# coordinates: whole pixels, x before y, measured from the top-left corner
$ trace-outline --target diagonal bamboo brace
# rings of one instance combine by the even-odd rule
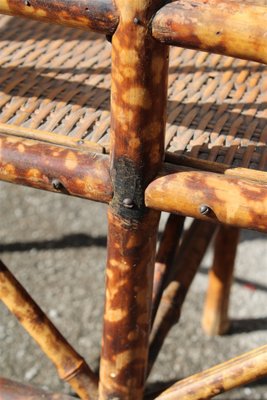
[[[58,393],[49,393],[41,389],[15,382],[11,380],[3,378],[0,378],[0,400],[41,400],[39,399],[46,400],[75,400],[75,398],[64,394]]]
[[[162,393],[156,400],[203,400],[208,399],[221,393],[251,382],[267,375],[267,345],[243,354],[226,362],[220,364],[214,367],[180,381],[175,384],[167,390]]]
[[[170,214],[165,227],[156,257],[155,267],[154,272],[153,287],[152,300],[152,323],[154,321],[161,297],[165,287],[166,283],[166,278],[170,269],[172,265],[175,252],[180,243],[181,235],[182,235],[185,217],[177,215]]]
[[[163,293],[156,317],[152,329],[150,336],[150,340],[149,363],[148,372],[150,372],[165,339],[169,331],[174,324],[179,321],[182,306],[190,286],[196,274],[197,270],[216,229],[216,225],[201,221],[195,219],[186,233],[174,259],[173,265],[168,277],[168,283]]]
[[[71,346],[34,301],[20,283],[14,277],[0,259],[0,298],[11,312],[14,314],[24,328],[33,338],[56,367],[60,378],[68,382],[79,396],[85,400],[93,400],[97,399],[97,378],[83,359]]]

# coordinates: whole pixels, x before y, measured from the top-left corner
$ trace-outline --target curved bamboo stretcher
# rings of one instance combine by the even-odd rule
[[[179,320],[182,305],[209,243],[216,233],[215,251],[203,319],[203,327],[209,334],[224,333],[229,325],[227,310],[239,228],[248,228],[267,232],[266,71],[264,65],[267,61],[266,5],[264,1],[200,0],[171,2],[142,0],[53,1],[33,0],[0,0],[0,13],[59,24],[49,26],[36,22],[5,16],[0,18],[0,179],[37,188],[108,203],[108,251],[106,300],[100,374],[96,375],[66,340],[2,262],[0,262],[0,297],[55,365],[61,379],[66,380],[81,399],[102,399],[138,400],[143,398],[145,381],[171,326]],[[254,380],[267,374],[267,348],[264,346],[178,383],[160,395],[160,399],[205,399]],[[1,379],[0,384],[0,399],[68,399],[65,395],[45,393]],[[160,210],[170,213],[157,253],[156,244]],[[184,231],[184,219],[187,215],[195,218],[188,230]]]

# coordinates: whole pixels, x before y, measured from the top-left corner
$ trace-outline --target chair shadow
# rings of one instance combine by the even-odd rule
[[[171,386],[176,383],[178,379],[171,379],[173,380],[163,381],[158,381],[146,384],[144,399],[147,400],[153,400],[158,396],[164,391],[168,389]]]
[[[248,333],[252,332],[257,331],[267,330],[267,317],[260,317],[262,318],[257,318],[237,319],[231,319],[230,322],[230,326],[229,330],[226,335],[230,335],[229,336],[237,334]]]
[[[50,240],[26,242],[17,242],[4,244],[0,244],[0,253],[7,252],[25,252],[29,251],[33,249],[40,250],[56,250],[70,248],[77,248],[97,246],[100,247],[106,247],[107,242],[107,238],[105,236],[93,237],[87,234],[79,233],[73,234],[66,235],[61,238],[57,240],[54,239]]]
[[[265,292],[267,292],[267,286],[257,282],[237,277],[234,277],[234,283],[236,283],[242,286],[248,287],[247,288],[248,290],[252,290],[253,291],[257,290]],[[198,269],[199,273],[206,275],[208,275],[209,271],[209,268],[205,267],[205,268],[202,267]]]
[[[238,241],[242,242],[247,241],[251,241],[259,239],[265,240],[267,239],[267,235],[265,232],[261,232],[249,230],[241,230],[240,240]]]

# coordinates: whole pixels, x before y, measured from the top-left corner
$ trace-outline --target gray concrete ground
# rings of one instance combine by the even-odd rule
[[[105,206],[81,200],[1,183],[0,188],[1,221],[0,228],[0,243],[1,257],[68,339],[93,367],[97,368],[100,343],[103,304],[106,231]],[[267,317],[267,280],[266,267],[267,263],[266,238],[263,234],[245,231],[242,235],[238,253],[235,277],[232,294],[231,315],[233,320],[231,334],[223,337],[210,338],[204,335],[200,326],[201,314],[207,282],[207,273],[211,258],[211,252],[205,258],[185,304],[180,323],[172,329],[161,352],[150,379],[151,386],[154,382],[167,383],[189,375],[248,350],[266,343]],[[68,387],[59,383],[55,369],[19,325],[13,316],[0,303],[0,375],[51,389],[69,391]],[[267,379],[217,397],[223,399],[267,399]]]

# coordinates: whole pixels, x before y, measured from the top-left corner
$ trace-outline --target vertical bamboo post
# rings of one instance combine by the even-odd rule
[[[205,332],[210,335],[223,334],[228,330],[229,326],[228,310],[229,300],[233,274],[236,253],[239,237],[239,229],[233,227],[221,226],[216,237],[213,264],[209,274],[209,283],[205,303],[202,321],[202,326]]]
[[[108,252],[105,308],[99,391],[101,400],[138,400],[142,399],[146,371],[151,308],[152,287],[156,240],[159,217],[159,212],[146,209],[144,202],[144,190],[159,170],[163,159],[167,85],[168,48],[157,43],[150,37],[149,22],[152,16],[163,3],[161,0],[115,0],[120,16],[120,23],[112,39],[111,129],[111,174],[114,190],[114,196],[108,211]]]

